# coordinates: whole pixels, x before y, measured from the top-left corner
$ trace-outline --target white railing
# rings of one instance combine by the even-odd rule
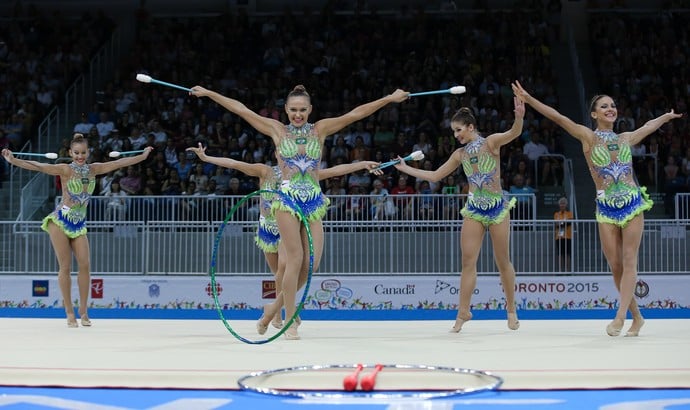
[[[214,241],[221,225],[224,233],[219,243],[217,273],[243,275],[264,274],[268,271],[263,256],[253,243],[257,219],[249,200],[230,218],[227,213],[241,197],[212,198],[219,207],[208,208],[217,213],[184,213],[182,204],[191,198],[155,198],[163,201],[138,204],[149,198],[130,197],[126,213],[108,212],[104,198],[95,200],[90,206],[89,234],[92,272],[99,275],[126,274],[205,275],[208,271]],[[461,264],[459,238],[463,219],[420,219],[413,213],[409,219],[393,217],[374,220],[368,216],[334,212],[325,221],[325,248],[320,273],[343,275],[390,274],[443,274],[459,272]],[[559,274],[601,274],[609,271],[602,253],[596,221],[591,220],[572,220],[573,232],[571,266],[567,273],[561,269],[556,252],[554,220],[525,220],[513,219],[511,223],[511,257],[518,275]],[[0,222],[0,274],[54,274],[58,268],[47,234],[40,230],[40,221]],[[690,244],[688,240],[688,220],[650,220],[645,221],[645,229],[638,262],[640,274],[687,274],[690,270]],[[496,274],[489,235],[483,239],[478,268],[480,274]],[[448,200],[455,199],[454,207],[461,205],[462,196],[448,196]],[[197,206],[202,205],[202,198],[196,196]],[[421,198],[407,198],[416,202]]]

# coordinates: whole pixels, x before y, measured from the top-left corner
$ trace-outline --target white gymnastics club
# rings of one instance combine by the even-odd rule
[[[424,153],[421,151],[416,151],[403,158],[404,161],[408,161],[413,160],[418,161],[424,159]],[[377,167],[372,169],[372,171],[385,168],[399,163],[401,161],[396,159],[397,160],[394,160],[383,163]]]
[[[19,156],[24,156],[43,157],[49,159],[57,159],[59,154],[50,152],[44,154],[38,153],[18,152],[14,152],[13,155],[16,156],[21,155]]]
[[[109,157],[114,158],[119,157],[124,155],[137,154],[142,153],[146,150],[135,150],[131,151],[126,151],[122,152],[118,151],[111,151],[109,154],[108,153]]]
[[[413,97],[426,95],[439,94],[443,94],[447,93],[454,94],[462,94],[466,92],[466,87],[464,86],[455,86],[448,89],[431,91],[422,92],[414,93],[409,94],[409,97]]]
[[[136,80],[137,80],[144,83],[153,83],[162,85],[170,87],[189,92],[191,92],[191,89],[174,84],[158,80],[155,79],[148,75],[139,73],[141,74],[136,74]]]

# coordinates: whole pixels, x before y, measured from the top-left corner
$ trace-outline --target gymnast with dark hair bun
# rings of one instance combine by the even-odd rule
[[[459,297],[459,307],[456,320],[450,332],[460,332],[464,324],[472,318],[471,307],[471,297],[476,286],[477,270],[477,262],[485,233],[488,230],[492,240],[494,259],[500,274],[501,283],[504,290],[508,329],[517,330],[519,326],[515,301],[515,270],[510,259],[509,250],[510,224],[510,210],[515,204],[515,198],[508,199],[504,196],[501,184],[500,159],[500,148],[517,138],[522,132],[525,109],[522,101],[514,97],[514,107],[515,119],[510,129],[504,132],[482,137],[478,131],[476,120],[470,108],[462,107],[452,118],[450,124],[455,137],[464,146],[455,150],[447,161],[436,170],[422,170],[409,166],[400,158],[400,162],[395,166],[399,171],[417,178],[433,181],[439,181],[451,174],[461,165],[469,184],[468,199],[460,214],[464,217],[461,233],[462,266]]]
[[[71,328],[78,327],[71,296],[71,270],[72,254],[75,258],[78,266],[79,313],[82,326],[92,326],[87,310],[90,287],[90,261],[86,222],[87,207],[96,185],[96,176],[139,163],[146,159],[153,148],[148,147],[139,155],[102,163],[87,163],[90,153],[87,139],[80,133],[76,133],[71,141],[69,152],[72,162],[68,164],[50,164],[16,158],[9,149],[2,149],[2,155],[9,164],[29,170],[42,172],[46,174],[60,177],[62,182],[62,199],[54,211],[44,218],[41,228],[48,233],[58,261],[58,280],[67,317],[67,325]]]
[[[618,116],[616,104],[609,95],[597,95],[591,101],[589,113],[596,129],[576,123],[532,96],[517,81],[511,85],[515,95],[577,139],[580,143],[593,181],[596,187],[596,216],[603,253],[612,272],[614,283],[619,293],[619,304],[614,320],[607,325],[606,331],[609,336],[619,336],[629,310],[632,316],[632,324],[624,336],[637,337],[645,321],[633,296],[637,280],[637,270],[638,256],[644,228],[644,211],[651,209],[653,204],[645,188],[640,186],[636,180],[632,163],[632,148],[667,122],[683,116],[672,110],[648,121],[636,130],[619,133],[612,131]]]
[[[198,86],[191,88],[190,94],[199,97],[208,97],[229,111],[239,116],[260,133],[270,137],[275,145],[281,178],[280,189],[285,195],[276,200],[272,204],[286,257],[279,257],[279,267],[284,273],[281,292],[273,303],[265,305],[263,314],[257,323],[257,332],[264,335],[271,320],[284,304],[286,318],[295,317],[297,291],[306,283],[310,256],[307,233],[290,201],[299,205],[308,221],[312,236],[314,258],[312,270],[317,271],[321,259],[324,243],[322,220],[328,205],[328,199],[321,191],[318,174],[326,137],[335,133],[353,123],[369,116],[389,103],[406,101],[410,93],[399,89],[379,99],[359,106],[341,116],[323,119],[311,124],[307,120],[312,111],[311,98],[304,86],[298,85],[288,95],[285,101],[285,111],[289,120],[287,125],[275,119],[261,116],[236,100]],[[293,322],[283,335],[290,340],[299,339],[297,323]]]

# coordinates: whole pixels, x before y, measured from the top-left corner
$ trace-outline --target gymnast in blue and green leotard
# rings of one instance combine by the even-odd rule
[[[270,192],[261,192],[260,197],[260,214],[258,226],[255,238],[255,243],[264,253],[267,264],[275,277],[276,293],[280,294],[282,290],[282,282],[285,264],[279,264],[279,254],[281,239],[280,230],[275,217],[276,211],[279,207],[274,205],[277,201],[281,201],[281,205],[288,208],[289,212],[296,212],[293,204],[298,204],[302,210],[309,209],[308,201],[292,200],[293,196],[286,192],[284,196]],[[249,163],[228,158],[213,157],[206,154],[206,149],[200,142],[197,147],[189,147],[186,151],[192,151],[203,161],[227,168],[235,169],[247,175],[258,178],[260,189],[264,191],[276,191],[281,190],[282,174],[280,168],[276,166],[272,167],[261,163]],[[351,164],[344,164],[320,170],[318,174],[319,181],[325,179],[363,170],[372,170],[380,164],[373,161],[362,161]],[[282,310],[278,309],[275,313],[271,321],[274,327],[281,328],[283,324],[282,319]],[[265,328],[261,328],[261,332],[265,332]]]
[[[64,183],[66,188],[62,192],[67,194],[57,206],[54,211],[44,218],[41,227],[44,231],[49,232],[48,226],[51,222],[58,226],[68,238],[74,239],[87,233],[86,222],[86,210],[92,194],[96,185],[96,179],[92,173],[89,164],[77,165],[74,161],[68,165],[72,171],[70,176]]]
[[[67,317],[67,327],[78,327],[71,296],[71,264],[73,255],[78,264],[79,314],[82,326],[92,326],[87,311],[88,299],[90,288],[90,267],[89,244],[87,236],[86,219],[87,207],[96,184],[95,177],[125,167],[137,164],[147,158],[152,148],[148,147],[140,155],[103,163],[87,163],[89,155],[88,141],[81,134],[75,134],[71,142],[69,151],[72,161],[68,164],[51,164],[15,158],[10,150],[3,150],[2,155],[10,164],[29,170],[42,172],[50,175],[59,176],[62,183],[62,199],[54,211],[44,218],[41,228],[48,233],[57,258],[59,267],[58,280]]]
[[[290,92],[285,100],[285,112],[289,121],[286,125],[272,118],[264,117],[246,107],[243,103],[198,86],[192,87],[190,94],[200,97],[208,97],[228,110],[238,115],[260,133],[270,137],[277,149],[278,161],[282,176],[281,191],[302,207],[312,234],[313,250],[313,270],[318,269],[323,251],[323,229],[321,221],[329,200],[322,194],[318,184],[319,164],[326,137],[335,133],[353,123],[369,116],[387,104],[407,100],[409,93],[402,90],[398,90],[377,100],[359,106],[340,116],[322,119],[312,124],[307,121],[312,110],[311,99],[304,86],[298,85]],[[257,323],[257,331],[264,332],[271,318],[284,304],[287,317],[292,317],[296,309],[296,292],[305,282],[309,272],[302,266],[308,266],[310,253],[305,227],[282,197],[273,204],[281,237],[281,248],[285,252],[286,258],[279,258],[279,264],[284,266],[283,290],[273,303],[264,307],[264,314]],[[299,339],[296,325],[284,332],[286,339]]]
[[[515,301],[515,270],[509,256],[510,221],[509,212],[516,202],[515,198],[507,199],[503,194],[501,183],[500,158],[500,148],[517,138],[522,132],[524,113],[524,105],[519,99],[514,99],[515,120],[509,130],[484,137],[480,136],[477,127],[477,123],[471,109],[463,107],[451,118],[451,127],[455,137],[464,147],[459,148],[451,154],[450,158],[435,171],[423,170],[411,167],[401,160],[395,167],[402,172],[417,178],[432,181],[439,181],[454,172],[461,166],[467,178],[469,185],[468,201],[460,212],[464,217],[461,233],[462,268],[457,316],[451,332],[460,332],[464,324],[472,318],[471,305],[471,297],[476,286],[477,270],[477,262],[484,236],[487,230],[491,236],[495,262],[499,271],[502,287],[504,291],[508,328],[516,331],[519,327]]]
[[[619,292],[619,301],[615,318],[606,328],[606,333],[611,336],[617,336],[621,333],[628,310],[632,316],[632,323],[625,336],[638,336],[644,321],[634,296],[634,291],[637,281],[637,270],[638,256],[644,225],[643,212],[653,207],[644,187],[640,187],[635,178],[632,163],[631,147],[637,144],[667,122],[682,116],[671,111],[647,122],[636,130],[617,134],[614,129],[618,115],[617,106],[609,95],[597,95],[591,100],[590,115],[595,125],[595,129],[576,123],[530,95],[517,81],[513,86],[515,94],[547,118],[560,126],[568,133],[580,141],[589,170],[596,189],[596,216],[602,248],[613,277],[614,283]]]

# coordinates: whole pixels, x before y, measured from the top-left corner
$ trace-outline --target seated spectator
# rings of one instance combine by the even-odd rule
[[[178,171],[172,170],[166,179],[164,179],[163,184],[161,188],[161,193],[168,196],[175,195],[181,195],[183,191],[182,181],[177,172]]]
[[[69,150],[70,150],[71,139],[67,138],[63,138],[62,141],[61,146],[58,150],[57,153],[59,158],[70,158]]]
[[[393,144],[395,137],[391,124],[387,122],[383,122],[378,125],[373,136],[373,142],[375,147],[382,149],[389,149]]]
[[[74,126],[73,131],[75,133],[80,133],[84,135],[88,135],[92,127],[96,126],[95,125],[89,121],[87,116],[86,113],[81,113],[80,117],[80,121]]]
[[[99,140],[99,146],[110,137],[110,134],[115,127],[113,121],[109,117],[109,112],[102,111],[99,115],[99,122],[95,125],[98,132]]]
[[[533,186],[532,168],[528,165],[528,161],[526,159],[522,159],[517,162],[515,169],[510,173],[509,179],[509,183],[505,185],[510,185],[515,178],[515,176],[520,175],[526,186]]]
[[[665,205],[665,209],[667,216],[674,216],[675,205],[675,197],[677,193],[687,191],[686,178],[681,174],[680,169],[676,162],[676,158],[672,155],[669,155],[666,160],[667,162],[664,168],[664,188],[665,196],[664,201]]]
[[[185,198],[180,201],[181,220],[190,221],[202,220],[202,208],[203,204],[200,197],[202,195],[196,192],[198,192],[195,182],[191,181],[187,184],[186,190],[180,194]]]
[[[542,143],[538,132],[534,131],[530,133],[530,140],[526,142],[523,148],[523,152],[531,162],[534,168],[535,172],[538,172],[541,185],[542,184],[546,184],[549,180],[554,178],[551,174],[551,162],[549,158],[541,156],[550,154],[549,153],[548,147]]]
[[[532,205],[532,198],[528,195],[537,192],[531,187],[525,184],[523,176],[517,173],[513,178],[513,184],[510,186],[509,193],[517,199],[516,206],[511,211],[511,219],[520,220],[528,220],[533,218]]]
[[[408,155],[412,152],[412,145],[409,141],[406,135],[403,131],[398,131],[397,135],[393,144],[391,146],[389,151],[397,156],[404,157]]]
[[[372,182],[373,189],[370,193],[371,199],[371,215],[373,220],[392,219],[397,213],[397,208],[393,202],[389,197],[389,193],[381,180],[377,179]]]
[[[206,195],[213,196],[218,196],[225,195],[225,191],[221,188],[219,188],[215,180],[209,180],[208,187],[208,194]]]
[[[363,192],[369,192],[371,185],[371,178],[370,174],[367,170],[363,170],[350,174],[348,178],[348,187],[351,188],[354,186],[358,186],[362,188]]]
[[[120,188],[119,180],[113,180],[112,182],[110,191],[106,194],[108,201],[106,207],[106,212],[107,220],[125,220],[128,206],[125,197],[129,195]]]
[[[208,184],[209,180],[208,176],[204,174],[203,169],[203,164],[199,163],[195,167],[195,171],[189,178],[189,183],[194,182],[195,186],[195,194],[206,195],[208,192]]]
[[[148,166],[145,170],[144,182],[143,195],[150,196],[159,195],[161,192],[161,180],[156,173],[153,167]]]
[[[460,195],[465,193],[461,184],[457,182],[454,175],[452,173],[443,179],[440,193],[448,197],[441,197],[441,205],[442,219],[448,221],[457,220],[460,216],[459,212],[462,207],[461,199]],[[466,185],[464,189],[468,189]]]
[[[188,180],[194,168],[194,164],[188,159],[187,152],[178,152],[178,162],[173,165],[172,164],[172,168],[176,170],[181,180],[186,181]]]
[[[120,178],[120,185],[121,189],[129,195],[139,195],[143,189],[142,179],[136,167],[132,166],[127,167],[126,176]]]
[[[432,194],[436,194],[440,190],[440,186],[441,186],[440,182],[434,181],[427,181]],[[432,171],[434,170],[434,166],[431,160],[425,158],[422,162],[422,170]],[[420,192],[421,189],[420,186],[423,180],[421,179],[417,179],[415,185],[416,192]]]
[[[145,133],[137,126],[133,126],[129,135],[130,141],[134,150],[137,150],[145,148],[147,140]]]
[[[335,143],[330,149],[329,159],[331,163],[335,163],[336,158],[343,158],[347,161],[351,161],[350,157],[352,157],[350,153],[351,149],[350,147],[346,145],[344,137],[341,135],[336,138]]]
[[[345,216],[345,212],[347,204],[346,197],[347,193],[346,189],[342,186],[342,181],[341,177],[333,177],[324,181],[326,188],[323,193],[329,197],[330,202],[327,211],[327,220],[343,220]]]
[[[435,210],[435,202],[436,202],[429,184],[429,181],[421,180],[418,192],[419,196],[417,199],[417,215],[419,220],[431,220],[435,219],[437,214]]]
[[[398,179],[397,185],[391,189],[391,193],[394,197],[394,202],[398,210],[398,214],[402,216],[405,219],[412,219],[412,212],[413,208],[411,195],[415,194],[415,191],[413,187],[408,185],[408,175],[401,175]]]
[[[427,132],[423,130],[420,130],[417,142],[412,146],[412,151],[422,151],[427,157],[429,153],[433,146],[429,139]]]
[[[226,195],[239,196],[243,196],[247,194],[247,192],[243,191],[241,187],[240,179],[236,177],[232,177],[229,182],[229,183],[228,189]]]
[[[186,154],[179,150],[175,144],[174,140],[170,139],[166,141],[165,147],[162,152],[165,158],[166,164],[171,167],[175,167],[178,163],[181,155],[185,155]]]
[[[355,139],[355,146],[351,149],[349,158],[350,162],[356,160],[363,161],[367,161],[371,159],[370,149],[364,144],[364,140],[362,136],[356,136]]]
[[[150,124],[150,129],[149,134],[154,134],[154,146],[159,147],[165,147],[168,139],[168,132],[162,128],[161,123],[157,120],[153,120]]]
[[[210,181],[215,183],[216,187],[215,192],[218,195],[225,195],[225,192],[229,189],[230,175],[227,173],[225,168],[219,166],[216,168],[215,173],[210,179]]]
[[[364,121],[359,121],[352,125],[344,135],[345,141],[348,146],[353,147],[356,145],[355,142],[357,137],[362,137],[363,143],[366,147],[372,147],[372,136],[371,132],[366,129]],[[373,128],[373,122],[372,125]]]
[[[116,151],[126,151],[124,144],[125,140],[129,139],[119,134],[119,129],[112,129],[110,133],[108,138],[105,140],[101,146],[101,150],[105,152]]]
[[[103,175],[99,179],[99,196],[107,196],[111,193],[112,185],[113,181],[117,179],[119,184],[119,178],[114,177],[116,172],[112,171],[108,173]]]
[[[351,185],[347,195],[349,195],[345,214],[348,221],[361,221],[367,219],[367,200],[366,200],[364,188],[358,185]]]

